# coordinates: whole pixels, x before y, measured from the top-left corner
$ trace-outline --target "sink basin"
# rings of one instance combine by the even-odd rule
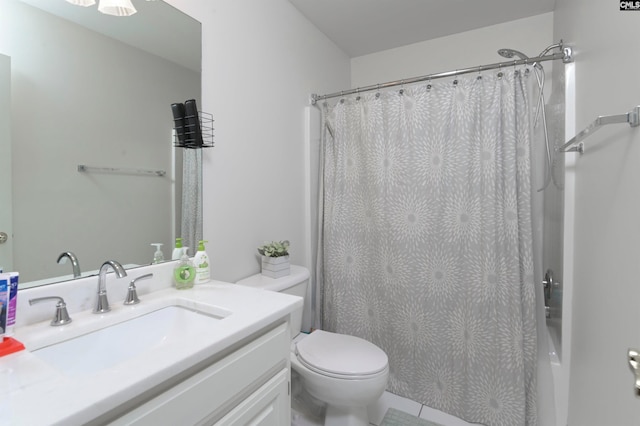
[[[190,335],[210,329],[212,324],[223,318],[218,316],[203,313],[179,306],[169,306],[87,334],[33,351],[32,353],[66,375],[77,376],[96,372],[111,368],[125,361],[142,356],[154,356],[163,346],[180,342]]]

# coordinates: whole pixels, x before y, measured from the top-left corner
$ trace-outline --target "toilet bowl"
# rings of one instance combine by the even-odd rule
[[[302,377],[304,389],[315,398],[327,404],[325,425],[340,426],[344,425],[357,426],[369,424],[366,407],[376,401],[385,390],[389,374],[388,359],[384,351],[367,341],[356,337],[316,330],[305,338],[298,340],[292,347],[291,360],[292,368]]]
[[[388,359],[384,351],[372,343],[358,337],[318,330],[308,334],[300,333],[302,322],[302,312],[297,312],[292,318],[291,366],[302,379],[302,385],[307,392],[316,399],[326,404],[325,426],[369,426],[366,406],[377,401],[385,390],[389,374]],[[309,272],[305,267],[292,265],[290,276],[274,279],[259,274],[240,280],[237,284],[306,297]]]

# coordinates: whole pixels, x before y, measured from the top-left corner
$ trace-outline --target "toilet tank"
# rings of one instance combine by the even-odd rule
[[[310,274],[308,269],[304,267],[295,265],[291,265],[289,275],[279,278],[271,278],[261,274],[252,275],[236,282],[236,284],[250,287],[259,288],[266,290],[280,292],[301,297],[306,299],[307,295],[307,290]],[[291,319],[291,329],[294,336],[298,334],[302,329],[302,321],[303,309],[293,312]],[[304,304],[305,309],[307,305],[306,300]]]

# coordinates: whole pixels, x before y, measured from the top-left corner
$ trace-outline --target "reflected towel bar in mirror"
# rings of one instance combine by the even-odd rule
[[[163,177],[166,175],[166,171],[162,170],[132,169],[122,168],[102,167],[98,167],[83,165],[78,165],[77,168],[78,172],[93,173],[111,173],[118,174],[141,175],[146,175]]]

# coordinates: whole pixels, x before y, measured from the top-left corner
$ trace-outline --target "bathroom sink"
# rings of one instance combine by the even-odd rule
[[[180,306],[172,305],[83,335],[78,337],[41,348],[32,352],[36,356],[68,376],[78,376],[97,372],[112,368],[123,362],[136,358],[154,356],[167,345],[178,344],[190,336],[204,332],[224,317],[201,312]]]

